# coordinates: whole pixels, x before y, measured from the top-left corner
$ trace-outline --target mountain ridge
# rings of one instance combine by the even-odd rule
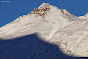
[[[27,15],[24,15],[17,18],[17,19],[10,23],[0,28],[0,38],[4,40],[15,39],[13,38],[21,37],[27,35],[34,34],[32,33],[37,33],[37,34],[41,39],[42,37],[44,41],[49,42],[53,44],[56,44],[60,46],[61,50],[65,52],[66,54],[75,56],[79,57],[77,56],[88,56],[87,51],[86,53],[87,49],[87,39],[88,33],[87,35],[88,25],[88,21],[87,17],[83,16],[77,17],[68,12],[67,10],[63,9],[64,10],[59,9],[56,7],[52,5],[49,5],[48,3],[45,3],[41,4],[38,8],[37,10],[37,8],[32,11],[32,12]],[[86,49],[85,47],[86,45]]]

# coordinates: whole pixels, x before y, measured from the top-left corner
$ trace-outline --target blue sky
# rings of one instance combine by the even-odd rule
[[[85,15],[88,11],[88,6],[87,8],[88,4],[88,0],[0,0],[1,1],[12,1],[10,2],[0,2],[0,27],[4,25],[9,23],[14,20],[18,17],[22,15],[25,15],[29,13],[35,8],[36,8],[41,4],[45,2],[46,3],[48,3],[52,5],[56,6],[61,9],[66,9],[71,13],[76,16],[80,16]]]

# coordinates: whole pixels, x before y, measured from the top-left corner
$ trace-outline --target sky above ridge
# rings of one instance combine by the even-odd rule
[[[37,8],[40,4],[44,3],[48,3],[57,7],[61,9],[66,9],[67,10],[72,14],[76,16],[81,16],[85,15],[88,11],[88,7],[87,9],[88,4],[88,0],[0,0],[0,27],[5,25],[11,22],[17,18],[17,17],[28,14],[35,8]]]

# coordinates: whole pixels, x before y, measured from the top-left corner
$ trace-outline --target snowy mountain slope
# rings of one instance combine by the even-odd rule
[[[87,14],[85,18],[85,16],[77,17],[73,15],[64,9],[62,10],[63,9],[58,9],[57,7],[50,5],[46,3],[41,4],[38,8],[39,9],[34,9],[32,12],[27,15],[24,15],[17,18],[17,19],[10,23],[0,28],[0,38],[4,40],[6,40],[14,38],[21,37],[25,35],[33,34],[34,33],[38,33],[38,35],[39,37],[45,39],[43,40],[49,42],[53,44],[59,45],[62,51],[64,51],[64,53],[69,54],[67,55],[80,56],[88,56],[88,52],[87,48],[88,48],[87,46],[88,42],[87,44],[88,38],[87,40],[88,35],[87,30],[88,32],[88,20],[87,16],[88,16]]]
[[[39,9],[33,9],[35,10],[30,13],[30,14],[23,16],[18,17],[17,19],[10,23],[1,28],[0,31],[3,33],[0,33],[5,35],[3,36],[8,35],[8,34],[13,35],[11,33],[15,32],[16,30],[16,32],[19,31],[27,31],[27,29],[31,28],[32,29],[34,25],[36,28],[36,23],[37,25],[41,23],[41,24],[46,23],[44,25],[45,27],[47,23],[49,25],[50,23],[51,27],[56,24],[59,25],[60,23],[61,27],[60,25],[59,28],[62,27],[66,26],[66,24],[70,24],[68,23],[72,20],[74,20],[72,19],[76,17],[72,15],[69,13],[67,12],[69,11],[64,10],[64,11],[59,9],[56,7],[52,6],[48,4],[42,4],[39,8]],[[70,16],[72,16],[74,17],[69,17],[68,18],[67,14]],[[42,9],[41,8],[45,7],[46,8]],[[68,19],[69,18],[70,18],[70,20]],[[1,36],[2,36],[4,35],[0,35]],[[53,17],[54,15],[54,19]],[[46,7],[47,6],[49,7]]]

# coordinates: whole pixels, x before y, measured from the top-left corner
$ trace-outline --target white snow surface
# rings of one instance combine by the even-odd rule
[[[34,9],[32,12],[27,15],[24,15],[17,18],[17,19],[10,23],[0,28],[0,38],[4,40],[8,40],[14,38],[20,37],[31,34],[36,33],[38,33],[38,36],[41,38],[43,38],[43,40],[50,43],[55,44],[59,46],[60,46],[61,50],[65,53],[69,55],[75,56],[78,57],[88,57],[88,45],[87,47],[88,43],[88,14],[87,14],[84,16],[77,17],[73,15],[66,10],[64,9],[60,9],[54,6],[47,3],[45,3],[41,4],[38,8],[39,9]]]

